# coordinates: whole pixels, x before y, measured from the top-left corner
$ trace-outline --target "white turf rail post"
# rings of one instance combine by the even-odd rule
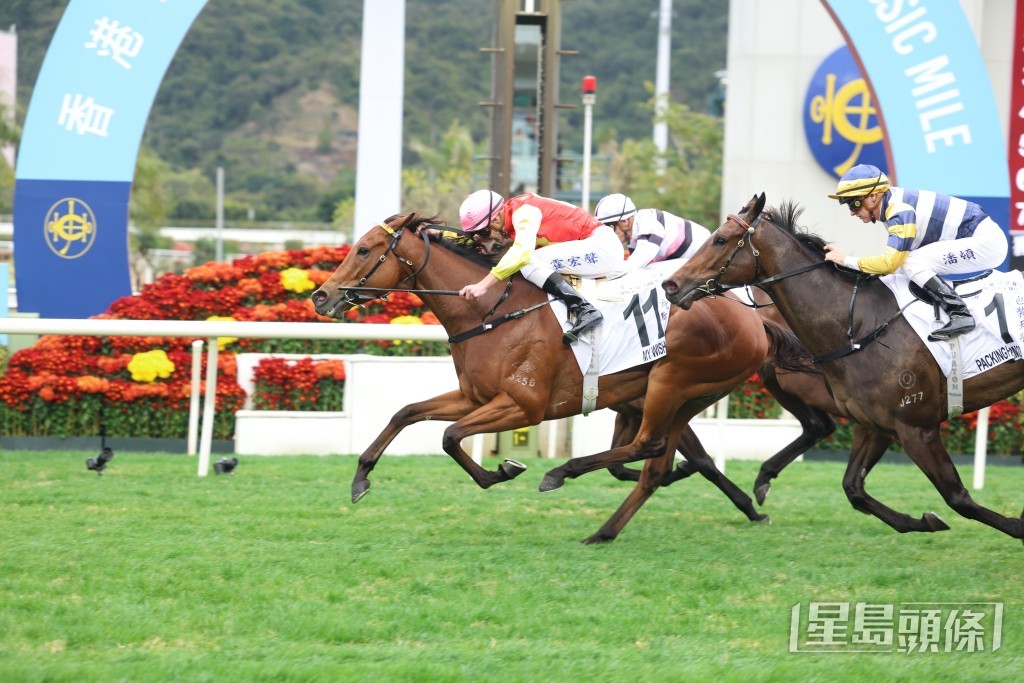
[[[197,454],[197,449],[199,418],[199,398],[201,382],[201,369],[203,340],[196,339],[192,343],[192,355],[191,390],[189,412],[187,454],[192,456]]]
[[[981,490],[984,485],[986,460],[987,454],[987,439],[990,409],[987,407],[982,409],[978,413],[978,419],[976,429],[974,460],[973,487],[976,490]]]
[[[216,338],[210,338],[207,343],[209,344],[207,360],[207,376],[199,454],[198,469],[198,476],[204,477],[208,474],[215,414],[216,389],[217,377],[217,366],[219,351],[218,343]]]

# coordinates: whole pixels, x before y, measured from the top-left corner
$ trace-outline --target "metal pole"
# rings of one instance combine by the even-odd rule
[[[223,167],[217,167],[216,172],[216,224],[215,228],[216,240],[216,246],[215,259],[218,263],[224,260],[223,234],[224,226],[224,171]]]
[[[596,78],[592,76],[584,76],[582,84],[582,100],[584,107],[584,137],[582,179],[581,207],[590,213],[590,188],[592,133],[592,111],[596,96]]]
[[[191,394],[190,395],[187,452],[189,456],[196,455],[199,420],[202,354],[203,340],[197,339],[192,342]]]
[[[217,383],[217,367],[219,348],[216,338],[211,338],[206,341],[209,345],[207,360],[207,375],[198,464],[198,477],[208,476],[215,415],[216,387]]]
[[[667,108],[667,104],[669,96],[672,0],[660,0],[658,37],[657,46],[655,93],[656,103],[656,117],[662,116]],[[668,136],[667,122],[655,122],[653,140],[657,149],[663,154],[667,148]]]

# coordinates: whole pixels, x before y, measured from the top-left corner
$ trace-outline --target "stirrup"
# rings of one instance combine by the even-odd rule
[[[563,344],[569,345],[579,340],[581,335],[588,330],[598,325],[603,321],[603,317],[600,312],[594,309],[598,316],[596,319],[582,325],[577,324],[569,330],[563,333]]]
[[[928,335],[928,339],[932,341],[945,341],[965,333],[969,332],[975,328],[976,324],[972,316],[959,316],[951,318],[946,325],[933,331]]]

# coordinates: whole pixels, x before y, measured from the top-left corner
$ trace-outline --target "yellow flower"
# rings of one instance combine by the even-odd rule
[[[423,324],[422,320],[418,316],[412,315],[407,315],[405,316],[398,316],[394,318],[390,321],[390,324],[394,324],[419,325]]]
[[[218,350],[223,351],[228,344],[233,343],[239,339],[236,337],[217,337],[218,346]],[[235,322],[235,318],[228,316],[212,316],[206,319],[209,321],[216,321]]]
[[[167,356],[166,352],[160,349],[155,349],[150,351],[138,353],[133,356],[127,367],[131,374],[133,381],[150,383],[159,378],[167,379],[176,368]]]
[[[315,289],[316,285],[309,277],[307,271],[303,269],[293,267],[284,270],[280,273],[282,285],[285,290],[296,292],[303,292]]]

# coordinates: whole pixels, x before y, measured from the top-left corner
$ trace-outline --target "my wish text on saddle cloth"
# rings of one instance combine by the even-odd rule
[[[996,272],[984,279],[965,283],[956,287],[976,322],[975,330],[959,337],[964,368],[964,380],[1007,362],[1024,360],[1024,278],[1019,271]],[[933,306],[917,301],[904,311],[904,315],[915,331],[930,350],[943,373],[948,376],[953,366],[949,343],[928,341],[927,336],[935,324]],[[901,307],[915,299],[909,291],[908,278],[900,273],[881,278],[887,287],[892,291]],[[943,324],[948,318],[944,312],[940,312]]]
[[[604,317],[597,334],[599,349],[599,375],[603,376],[654,361],[666,355],[665,332],[671,307],[660,285],[662,278],[660,274],[642,269],[617,279],[603,280],[583,279],[580,288],[581,294],[600,310]],[[582,373],[586,373],[594,350],[584,339],[571,345]],[[551,304],[551,309],[566,330],[570,327],[566,322],[565,305],[555,299]]]

